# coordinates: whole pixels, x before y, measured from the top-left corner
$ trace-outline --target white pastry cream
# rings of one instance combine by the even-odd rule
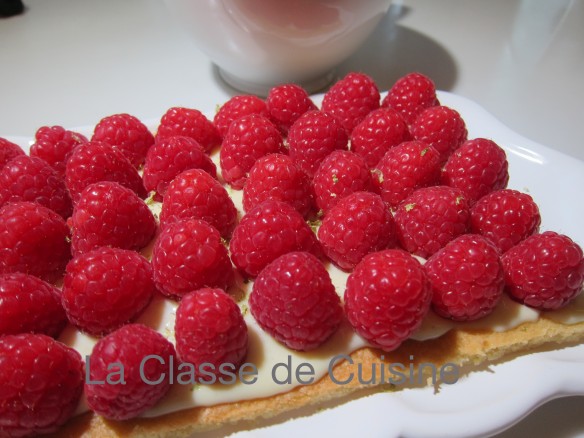
[[[276,341],[261,329],[249,311],[247,305],[247,298],[253,286],[253,282],[239,283],[246,296],[239,301],[249,331],[249,345],[246,363],[258,368],[254,383],[247,384],[238,379],[232,384],[216,383],[212,385],[201,384],[193,385],[174,385],[168,395],[156,407],[143,414],[148,417],[157,416],[194,406],[207,406],[240,400],[265,397],[284,392],[307,381],[313,376],[313,382],[326,375],[333,359],[342,354],[348,354],[368,345],[366,341],[356,334],[345,320],[334,335],[325,344],[315,351],[309,352],[299,352],[291,350]],[[496,331],[505,331],[527,321],[537,320],[539,313],[505,297],[492,315],[475,322],[463,324],[451,322],[430,312],[412,338],[416,340],[426,340],[436,338],[458,326],[474,329],[490,328]],[[137,321],[154,328],[174,344],[174,322],[178,303],[158,295]],[[85,358],[90,355],[97,338],[84,334],[69,325],[59,340],[74,348]],[[327,268],[338,293],[342,296],[348,274],[330,264]],[[296,378],[295,371],[302,363],[309,364],[313,371],[309,377]],[[277,366],[280,362],[288,365],[289,360],[291,365],[291,382],[284,384],[278,383],[286,380],[287,367]],[[78,412],[87,411],[87,406],[83,402]],[[308,371],[308,364],[300,369]],[[275,368],[275,376],[271,375]]]
[[[345,320],[334,335],[323,345],[314,352],[297,352],[287,348],[273,339],[259,327],[248,308],[247,300],[254,283],[239,281],[236,288],[241,289],[235,294],[247,324],[249,335],[249,346],[246,360],[248,372],[257,369],[257,373],[243,378],[235,378],[233,382],[208,384],[174,384],[168,395],[155,407],[142,416],[153,417],[197,406],[208,406],[241,400],[266,397],[288,391],[294,387],[316,381],[330,372],[330,367],[338,362],[339,355],[347,355],[369,344],[356,334]],[[487,329],[500,332],[508,330],[528,321],[536,321],[540,316],[540,312],[519,304],[504,296],[494,312],[486,318],[470,323],[456,323],[442,318],[431,312],[425,317],[422,325],[410,338],[421,341],[437,338],[454,328],[477,329]],[[157,295],[137,321],[153,328],[174,343],[174,323],[178,303]],[[90,355],[97,338],[79,332],[73,326],[68,326],[60,337],[61,341],[77,350],[84,359]],[[584,294],[566,309],[545,314],[545,316],[566,324],[571,324],[584,321]],[[329,263],[327,269],[337,292],[342,298],[348,274]],[[241,216],[242,213],[242,192],[227,188]],[[150,203],[150,207],[157,218],[161,203]],[[78,409],[79,414],[89,409],[83,399]],[[141,252],[148,258],[152,249],[152,244]],[[288,366],[291,372],[290,382],[280,383],[286,381]],[[295,375],[299,368],[304,374]]]
[[[542,316],[548,319],[564,324],[575,324],[584,321],[584,293],[581,292],[575,299],[564,307],[560,309],[552,311],[542,312]]]

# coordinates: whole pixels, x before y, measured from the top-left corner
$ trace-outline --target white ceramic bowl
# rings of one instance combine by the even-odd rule
[[[187,27],[198,45],[218,67],[221,77],[231,85],[246,92],[266,95],[270,87],[280,83],[296,82],[313,92],[327,85],[333,77],[332,69],[349,56],[362,44],[388,10],[391,0],[165,0],[169,7]]]

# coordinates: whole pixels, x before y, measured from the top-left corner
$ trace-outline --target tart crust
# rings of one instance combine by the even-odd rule
[[[371,377],[371,364],[393,363],[412,364],[417,371],[419,363],[432,363],[437,367],[450,363],[458,365],[461,375],[516,356],[538,351],[554,349],[584,343],[584,322],[566,325],[541,317],[537,321],[524,323],[506,332],[494,332],[483,330],[467,331],[459,329],[452,330],[439,338],[425,341],[408,340],[390,354],[371,348],[363,348],[351,354],[354,364],[344,361],[335,366],[333,374],[337,381],[343,381],[356,374],[357,363],[363,364],[363,381]],[[83,414],[72,419],[53,436],[82,437],[187,437],[194,433],[244,422],[247,428],[252,429],[261,425],[259,420],[266,419],[311,405],[315,405],[344,397],[366,387],[355,378],[349,383],[341,385],[332,381],[328,374],[312,385],[298,386],[288,392],[261,399],[247,400],[207,407],[196,407],[153,418],[140,418],[122,422],[108,421],[92,413]],[[389,384],[375,385],[379,390],[387,389]],[[407,387],[399,384],[395,389]],[[386,372],[387,379],[391,373]]]

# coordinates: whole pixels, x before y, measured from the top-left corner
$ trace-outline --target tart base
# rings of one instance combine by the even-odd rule
[[[459,366],[459,377],[492,364],[510,359],[523,354],[581,344],[584,340],[584,323],[565,325],[542,317],[538,321],[525,323],[506,332],[493,332],[482,330],[465,331],[460,329],[452,330],[439,338],[425,341],[408,340],[393,352],[387,353],[371,348],[363,348],[351,354],[353,365],[344,360],[334,368],[333,376],[338,382],[357,375],[357,364],[362,364],[363,374],[361,381],[371,378],[371,365],[397,363],[414,365],[414,369],[419,370],[420,363],[433,363],[437,368],[448,363]],[[92,413],[87,413],[73,418],[53,436],[82,437],[188,437],[195,433],[227,426],[243,422],[243,428],[251,429],[262,426],[261,421],[305,407],[342,399],[360,390],[371,389],[373,385],[364,385],[354,378],[349,383],[341,385],[333,381],[328,374],[312,385],[299,386],[287,392],[269,397],[205,407],[190,408],[155,418],[139,418],[123,422],[110,421]],[[375,385],[376,390],[398,389],[421,385],[413,384],[394,386],[387,383]],[[387,381],[392,374],[387,371],[385,376]],[[418,380],[424,382],[425,378]]]

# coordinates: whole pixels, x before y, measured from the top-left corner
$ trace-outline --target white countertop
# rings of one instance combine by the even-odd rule
[[[220,82],[212,65],[170,18],[161,0],[25,0],[27,9],[24,15],[0,20],[0,136],[32,136],[39,126],[57,124],[70,127],[96,124],[103,116],[127,111],[142,119],[158,119],[168,107],[182,105],[208,111],[238,92]],[[361,50],[338,68],[340,77],[350,70],[360,70],[371,75],[382,89],[386,89],[400,76],[412,70],[422,71],[432,77],[439,89],[451,91],[474,100],[491,112],[513,130],[533,140],[584,160],[584,144],[582,137],[584,86],[584,0],[497,0],[481,1],[459,0],[407,0],[395,3],[387,17]],[[549,403],[500,436],[584,436],[584,397],[571,397]]]
[[[87,0],[24,0],[28,8],[24,15],[0,20],[0,135],[32,135],[42,124],[61,124],[69,127],[94,124],[103,116],[118,112],[128,112],[144,119],[159,118],[169,106],[178,105],[213,108],[236,92],[221,83],[208,60],[172,21],[160,0],[91,1]],[[403,6],[396,2],[390,13],[362,49],[339,68],[339,76],[351,70],[361,70],[371,75],[382,89],[390,86],[397,77],[414,69],[431,75],[439,88],[457,93],[477,101],[515,131],[531,139],[584,160],[584,144],[580,138],[584,84],[579,77],[584,71],[584,0],[464,1],[406,0]]]

